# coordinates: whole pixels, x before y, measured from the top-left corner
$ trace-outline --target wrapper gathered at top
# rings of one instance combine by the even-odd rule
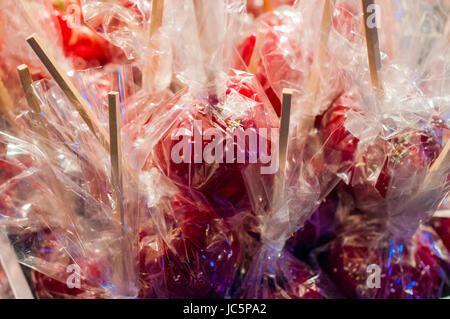
[[[8,49],[0,49],[0,61],[12,72],[17,64],[27,63],[38,75],[29,91],[39,102],[40,115],[28,109],[24,95],[9,77],[2,77],[14,100],[14,116],[9,129],[0,131],[0,226],[7,232],[21,264],[30,268],[34,294],[40,298],[290,298],[308,299],[331,298],[440,298],[448,281],[450,255],[444,226],[430,227],[428,222],[450,190],[448,161],[435,166],[448,141],[448,115],[450,111],[448,56],[449,43],[445,36],[445,3],[438,2],[434,21],[423,0],[411,5],[399,0],[396,9],[405,15],[393,19],[391,34],[380,32],[383,65],[379,73],[383,86],[382,96],[372,88],[359,1],[338,1],[333,4],[329,31],[321,21],[324,2],[301,1],[278,7],[252,20],[246,13],[246,1],[186,1],[181,7],[177,1],[165,0],[161,27],[152,31],[152,2],[144,0],[116,1],[83,0],[63,2],[60,16],[69,5],[81,5],[84,20],[101,48],[102,58],[83,50],[81,45],[66,44],[67,32],[76,33],[57,15],[55,28],[47,27],[41,36],[48,41],[50,32],[63,33],[52,52],[68,71],[69,77],[103,128],[109,129],[108,91],[119,92],[122,149],[123,191],[117,199],[109,152],[97,138],[55,81],[50,79],[34,55],[14,55],[15,48],[24,46],[29,29],[16,26],[24,41],[8,39]],[[283,89],[293,89],[286,172],[277,171],[281,107]],[[380,269],[380,286],[372,289],[369,269]],[[423,25],[405,26],[423,12]],[[0,15],[12,20],[17,13],[3,8]],[[422,29],[426,23],[432,32]],[[383,1],[383,11],[390,7]]]

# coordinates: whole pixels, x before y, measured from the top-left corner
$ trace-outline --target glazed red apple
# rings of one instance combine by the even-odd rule
[[[436,244],[430,237],[435,236],[431,230],[419,230],[411,241],[399,244],[383,236],[382,225],[367,225],[360,227],[356,227],[342,234],[335,240],[318,251],[317,257],[322,269],[346,298],[381,299],[426,299],[439,297],[441,282],[441,269],[439,257],[434,246]],[[368,280],[372,282],[369,276],[374,274],[374,270],[368,267],[372,265],[380,266],[380,288],[372,288],[367,284]]]
[[[147,164],[149,168],[153,165],[159,167],[162,172],[179,186],[185,187],[201,192],[213,206],[219,215],[226,217],[230,217],[241,211],[251,209],[242,172],[246,167],[253,165],[259,169],[262,165],[258,158],[256,163],[249,163],[250,152],[249,143],[245,144],[246,149],[242,150],[245,157],[244,163],[238,163],[238,143],[233,143],[234,157],[227,160],[226,156],[227,142],[227,130],[233,130],[241,128],[244,130],[253,129],[259,140],[256,151],[257,158],[261,153],[259,142],[263,138],[266,142],[266,154],[271,155],[271,129],[277,129],[279,124],[276,116],[272,109],[266,106],[253,87],[254,78],[248,74],[239,72],[230,79],[224,101],[216,105],[206,104],[202,102],[195,103],[177,115],[175,120],[171,122],[171,126],[156,146]],[[190,163],[184,160],[177,164],[171,157],[173,148],[181,141],[172,138],[175,133],[181,129],[191,133],[196,131],[203,136],[206,131],[212,128],[218,129],[222,135],[223,163],[207,163],[202,157],[199,162],[195,164],[195,143],[202,143],[201,148],[203,154],[207,146],[211,141],[205,138],[200,141],[191,138],[192,148]],[[260,136],[260,128],[267,128],[267,136]],[[271,175],[264,176],[259,177],[270,184]],[[149,125],[153,119],[160,121],[160,117],[154,117],[150,120]]]
[[[222,298],[230,294],[239,256],[239,243],[235,234],[229,230],[229,226],[211,208],[197,200],[193,201],[182,195],[177,195],[172,203],[169,211],[164,214],[167,238],[161,237],[161,233],[156,231],[156,226],[150,218],[140,233],[140,270],[144,285],[139,295],[144,298]]]

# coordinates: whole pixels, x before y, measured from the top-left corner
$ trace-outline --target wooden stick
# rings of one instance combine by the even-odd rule
[[[36,96],[30,92],[31,86],[32,88],[32,83],[33,83],[31,74],[27,65],[23,64],[19,66],[18,65],[17,69],[22,86],[25,95],[29,106],[32,111],[40,115],[41,111],[41,110],[39,102]]]
[[[150,37],[154,37],[153,36],[156,32],[162,25],[164,13],[164,0],[153,0],[152,7],[151,23],[150,28]]]
[[[263,11],[265,12],[269,12],[273,10],[272,0],[264,0],[263,5]]]
[[[287,155],[288,147],[288,142],[290,122],[291,109],[293,90],[284,88],[282,95],[283,96],[282,101],[282,110],[280,124],[279,149],[279,168],[284,180],[285,180],[286,172]]]
[[[34,51],[58,85],[86,123],[91,131],[108,152],[110,148],[109,139],[106,129],[98,120],[95,114],[91,110],[81,95],[65,73],[63,71],[54,58],[49,53],[35,33],[26,39],[28,43]]]
[[[0,229],[0,262],[4,270],[9,282],[13,293],[16,299],[34,299],[34,298],[28,283],[24,275],[13,248],[6,234]]]
[[[125,210],[123,200],[123,177],[122,162],[121,137],[120,120],[121,116],[119,104],[119,92],[110,92],[108,95],[110,143],[111,147],[110,155],[111,161],[111,173],[114,199],[116,212],[114,219],[118,222],[120,217],[120,229],[122,238],[120,242],[121,258],[121,262],[116,264],[117,270],[120,276],[121,292],[124,296],[133,296],[133,291],[130,290],[130,282],[135,282],[134,273],[130,266],[129,259],[133,258],[131,252],[131,246],[127,234],[125,220]]]
[[[278,173],[275,177],[274,186],[272,195],[272,199],[270,200],[271,206],[273,213],[283,205],[285,189],[286,185],[286,171],[288,150],[288,146],[290,122],[291,109],[293,90],[284,88],[282,96],[282,112],[280,122],[280,131],[278,148]]]
[[[368,60],[371,79],[372,84],[378,91],[382,91],[382,87],[379,76],[379,72],[381,69],[381,59],[377,26],[369,26],[369,18],[377,12],[369,14],[368,9],[369,6],[373,6],[375,4],[374,0],[361,0],[363,12],[365,33],[366,41],[368,56]]]
[[[120,109],[118,105],[119,93],[115,92],[111,92],[108,94],[109,116],[110,146],[111,170],[112,183],[114,191],[115,202],[117,211],[120,218],[121,225],[124,226],[125,218],[124,220],[123,193],[123,185],[122,162],[121,140],[120,131]]]

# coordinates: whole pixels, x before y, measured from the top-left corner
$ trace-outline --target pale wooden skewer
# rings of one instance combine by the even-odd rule
[[[435,173],[439,171],[442,168],[446,166],[444,165],[450,166],[450,141],[448,141],[444,147],[444,148],[438,157],[434,162],[426,176],[425,179],[423,188],[427,188],[432,182],[432,178],[434,177]]]
[[[36,34],[32,34],[27,40],[29,44],[61,89],[87,125],[91,131],[97,138],[103,147],[110,153],[110,149],[109,134],[105,128],[99,121],[96,116],[91,110],[83,98],[53,57],[49,53],[43,45]],[[136,184],[138,183],[138,179],[133,170],[126,162],[125,167],[126,171]]]
[[[32,80],[31,74],[27,65],[24,64],[17,67],[17,69],[21,83],[28,105],[32,111],[32,115],[37,125],[35,128],[38,134],[39,134],[45,138],[48,138],[48,132],[45,126],[44,121],[41,115],[41,110],[39,102],[37,98],[31,90],[33,81]]]
[[[34,298],[28,283],[24,275],[15,253],[8,238],[1,228],[0,230],[0,262],[3,267],[13,293],[16,299],[34,299]]]
[[[152,13],[150,29],[150,38],[152,38],[156,32],[160,29],[163,23],[164,11],[164,0],[153,0],[152,5]],[[179,81],[173,72],[171,83],[169,88],[173,93],[177,93],[177,92],[185,87],[185,85]],[[153,62],[154,61],[150,60],[147,63],[147,70],[149,70],[149,75],[146,76],[151,78],[155,76],[156,67],[152,66]]]
[[[44,46],[36,34],[32,34],[27,40],[28,43],[44,65],[72,104],[88,126],[91,131],[105,148],[109,152],[110,147],[109,142],[109,137],[107,132],[103,125],[98,120],[81,95],[61,68],[56,61],[50,54]]]
[[[120,120],[119,93],[117,92],[110,92],[108,95],[109,117],[110,144],[111,146],[110,154],[111,164],[111,172],[114,200],[116,213],[115,217],[116,221],[120,222],[121,228],[120,228],[122,237],[121,244],[121,263],[116,264],[121,275],[121,282],[123,285],[121,288],[123,294],[127,296],[132,296],[133,292],[129,290],[128,285],[130,281],[134,281],[134,274],[132,269],[129,269],[129,261],[131,257],[131,252],[130,243],[128,240],[125,221],[125,210],[123,200],[123,178],[122,161],[121,138]]]
[[[381,69],[381,57],[379,43],[378,31],[376,26],[371,28],[367,23],[370,16],[367,10],[368,6],[375,4],[374,0],[361,0],[362,7],[363,11],[363,21],[365,33],[367,49],[370,74],[371,78],[371,82],[374,87],[379,94],[383,90],[380,78],[379,77],[379,72]]]
[[[164,0],[153,0],[152,7],[151,23],[150,28],[150,36],[151,38],[162,25],[164,12]]]
[[[32,83],[32,79],[31,74],[27,65],[23,64],[18,67],[17,68],[22,87],[27,100],[28,105],[32,112],[38,126],[35,128],[38,134],[47,139],[49,137],[48,132],[48,128],[50,124],[42,114],[39,100],[31,89]],[[73,150],[65,144],[64,145],[69,152]],[[54,153],[51,149],[47,150],[51,153]]]
[[[263,11],[265,12],[269,12],[273,10],[272,0],[264,0],[263,5]]]
[[[108,94],[109,116],[110,146],[111,171],[112,183],[117,212],[120,217],[120,221],[123,227],[125,221],[124,216],[123,197],[123,185],[122,162],[121,140],[120,131],[120,109],[118,106],[119,93],[115,92],[111,92]]]
[[[282,110],[280,122],[280,131],[278,145],[278,174],[275,175],[274,187],[271,200],[272,206],[272,211],[278,209],[283,203],[287,177],[286,172],[288,149],[290,122],[291,109],[293,90],[285,88],[282,95]]]
[[[287,154],[288,150],[288,142],[290,123],[291,108],[293,91],[294,90],[285,88],[282,94],[282,110],[280,124],[279,150],[279,168],[284,180],[286,175]]]
[[[265,38],[265,34],[263,33],[258,32],[256,36],[256,39],[254,48],[248,65],[248,69],[250,73],[255,74],[256,74],[258,70],[258,66],[260,59],[259,53],[259,49],[263,43]]]
[[[41,110],[39,102],[36,96],[30,92],[33,83],[31,74],[27,65],[23,64],[19,66],[18,65],[17,69],[22,86],[27,101],[29,106],[34,113],[40,114]]]

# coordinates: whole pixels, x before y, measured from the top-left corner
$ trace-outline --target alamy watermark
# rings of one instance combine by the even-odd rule
[[[238,125],[233,127],[227,128],[226,132],[217,128],[209,128],[203,131],[202,126],[202,121],[195,120],[192,131],[186,128],[178,128],[170,138],[174,141],[179,141],[171,148],[171,160],[176,164],[187,163],[195,163],[197,164],[205,162],[209,164],[218,163],[223,163],[254,164],[259,163],[263,164],[260,169],[262,175],[275,174],[278,170],[278,152],[279,128],[261,128],[257,129],[253,128],[249,128],[245,129]]]

